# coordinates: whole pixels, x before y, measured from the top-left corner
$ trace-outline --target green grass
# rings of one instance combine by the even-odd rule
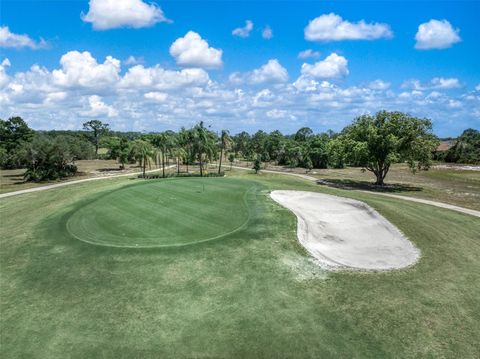
[[[79,204],[65,219],[65,228],[70,235],[87,243],[123,247],[157,247],[180,246],[217,239],[241,229],[249,218],[247,195],[256,189],[255,183],[251,181],[224,178],[212,179],[190,178],[192,179],[181,179],[152,180],[107,192],[100,196],[96,195],[93,199],[87,199]]]
[[[142,180],[117,179],[93,182],[0,200],[0,261],[1,329],[0,355],[6,358],[296,358],[478,358],[480,330],[480,221],[474,217],[439,208],[361,193],[341,191],[318,186],[304,180],[275,175],[256,175],[240,172],[231,174],[241,183],[252,181],[255,189],[246,197],[250,219],[241,229],[219,239],[182,247],[154,248],[121,248],[92,245],[72,237],[65,229],[65,219],[84,205],[85,200],[116,194],[149,185],[132,186]],[[395,224],[421,249],[421,261],[412,268],[388,273],[330,273],[319,269],[297,242],[295,216],[269,199],[268,191],[277,188],[320,191],[351,196],[367,202]],[[228,179],[206,179],[212,183]]]

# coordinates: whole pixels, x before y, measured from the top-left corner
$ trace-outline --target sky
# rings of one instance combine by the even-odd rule
[[[216,130],[228,129],[232,132],[265,130],[292,133],[305,125],[317,132],[341,129],[359,115],[372,114],[382,109],[402,111],[432,120],[434,132],[441,137],[458,136],[466,127],[480,129],[480,29],[478,25],[479,1],[279,1],[224,1],[64,0],[46,1],[1,0],[0,5],[0,119],[21,115],[33,129],[81,129],[83,123],[94,118],[109,123],[113,130],[158,131],[188,127],[201,120]]]

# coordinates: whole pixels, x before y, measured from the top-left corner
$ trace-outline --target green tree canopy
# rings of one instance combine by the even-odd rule
[[[93,144],[95,147],[95,155],[98,156],[99,141],[102,135],[103,135],[108,132],[109,128],[109,124],[101,122],[102,121],[96,120],[90,120],[92,121],[85,122],[83,125],[84,130],[89,131],[91,131],[91,140]]]
[[[365,115],[359,117],[342,131],[339,139],[343,145],[348,163],[361,166],[375,174],[377,185],[382,185],[392,163],[407,162],[412,170],[428,169],[430,165],[432,154],[438,144],[438,140],[432,133],[432,125],[430,120],[417,118],[401,112],[394,112],[380,111],[375,116]]]

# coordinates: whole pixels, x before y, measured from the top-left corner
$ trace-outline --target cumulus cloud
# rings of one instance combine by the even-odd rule
[[[423,83],[419,80],[415,79],[407,80],[402,84],[402,88],[408,88],[416,90],[441,89],[445,89],[443,90],[459,88],[462,86],[458,78],[452,78],[434,77],[428,83]]]
[[[243,74],[239,73],[234,73],[230,75],[229,79],[231,83],[238,84],[247,83],[251,84],[274,83],[282,83],[288,81],[288,71],[281,65],[277,59],[270,59],[267,63],[258,68],[251,71]]]
[[[89,0],[89,9],[87,14],[81,14],[81,19],[85,22],[90,22],[95,30],[103,30],[126,27],[137,28],[149,27],[159,22],[169,22],[160,7],[155,4],[148,4],[141,0]]]
[[[262,37],[267,40],[273,38],[273,31],[270,26],[267,25],[262,31]]]
[[[320,77],[315,78],[309,73],[304,73],[292,83],[286,81],[286,76],[273,59],[257,69],[237,76],[241,79],[241,83],[218,82],[209,78],[205,70],[198,68],[188,68],[181,70],[164,69],[159,65],[148,67],[136,65],[116,73],[115,59],[107,57],[103,62],[81,52],[74,52],[75,56],[65,54],[64,63],[52,70],[36,65],[23,72],[10,73],[9,60],[0,61],[0,76],[7,77],[0,86],[0,119],[16,114],[26,119],[32,127],[40,129],[79,129],[87,116],[111,122],[113,129],[156,131],[190,126],[202,120],[217,129],[226,128],[236,131],[262,129],[268,131],[279,129],[283,132],[290,133],[305,125],[321,129],[339,130],[353,118],[366,112],[374,113],[380,109],[406,111],[416,116],[433,118],[435,129],[448,128],[452,122],[457,127],[475,127],[480,117],[480,92],[471,91],[462,94],[456,91],[422,90],[427,86],[451,87],[454,81],[439,77],[420,84],[421,89],[411,88],[399,91],[389,88],[384,79],[358,86],[342,85]],[[76,63],[84,61],[89,65],[82,65],[85,73],[82,77],[74,76],[79,70],[76,66],[71,67],[69,61]],[[52,74],[58,70],[72,81],[59,81]],[[113,76],[105,76],[106,69],[102,65],[113,68]],[[99,79],[98,85],[94,85],[93,77]],[[254,85],[255,78],[264,82]],[[274,85],[268,86],[268,80],[273,80]],[[284,75],[275,76],[276,72]]]
[[[301,68],[301,74],[315,79],[325,79],[340,78],[344,77],[349,74],[348,66],[348,62],[346,58],[335,53],[333,53],[321,61],[319,61],[314,64],[310,64],[304,63]]]
[[[6,72],[6,68],[10,66],[11,66],[11,64],[8,58],[5,58],[0,64],[0,88],[1,88],[6,85],[9,81],[9,78]]]
[[[235,36],[242,37],[240,38],[245,38],[249,36],[251,31],[253,30],[254,25],[252,21],[248,20],[245,21],[245,26],[243,27],[236,28],[232,31],[232,35]]]
[[[159,92],[149,92],[144,94],[144,97],[147,99],[153,100],[157,102],[164,102],[167,100],[168,96],[168,94],[167,93]]]
[[[209,47],[208,42],[201,38],[199,34],[190,30],[185,36],[177,39],[170,47],[170,53],[175,59],[177,64],[181,66],[188,67],[213,68],[218,68],[222,66],[222,50]]]
[[[147,68],[141,65],[136,65],[128,70],[119,83],[119,88],[128,89],[137,88],[167,90],[182,88],[189,86],[201,86],[207,84],[210,80],[207,72],[202,69],[196,68],[182,69],[181,71],[167,70],[157,65],[153,67]]]
[[[5,26],[0,26],[0,47],[9,48],[24,48],[26,47],[32,49],[38,49],[45,48],[48,44],[41,38],[39,42],[32,39],[27,35],[23,34],[15,34],[10,31],[9,27]]]
[[[144,58],[142,57],[137,57],[130,55],[123,63],[126,65],[135,65],[140,64],[144,62]]]
[[[76,51],[70,51],[62,56],[60,62],[62,68],[53,71],[52,74],[54,84],[64,87],[73,87],[102,88],[107,87],[117,82],[120,78],[119,74],[120,70],[120,61],[108,55],[104,62],[99,64],[95,58],[87,51],[82,52]]]
[[[387,90],[389,87],[390,89],[391,84],[388,82],[383,81],[383,80],[378,79],[369,83],[368,86],[370,89],[377,90]]]
[[[416,41],[415,48],[420,50],[439,49],[443,49],[451,47],[452,45],[461,41],[459,34],[460,30],[458,29],[454,29],[450,23],[446,20],[439,20],[431,19],[430,21],[419,25],[418,30],[415,37]]]
[[[89,109],[80,113],[84,116],[91,117],[97,117],[101,116],[114,117],[118,115],[118,112],[112,106],[108,105],[103,102],[101,97],[97,95],[93,95],[88,97],[88,101]]]
[[[311,58],[316,58],[320,57],[320,52],[316,51],[313,51],[312,49],[308,49],[300,52],[299,51],[298,58],[302,59]]]
[[[354,23],[344,20],[340,16],[333,13],[322,15],[310,21],[304,30],[305,39],[312,41],[330,41],[353,40],[373,40],[383,38],[391,38],[393,35],[389,25],[381,23],[367,23],[363,20]]]
[[[475,88],[476,91],[480,91],[480,84],[478,84]]]

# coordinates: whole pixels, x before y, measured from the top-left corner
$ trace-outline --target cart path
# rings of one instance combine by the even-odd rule
[[[361,190],[355,190],[355,191],[381,196],[399,199],[407,201],[430,205],[441,208],[448,209],[462,213],[471,215],[480,218],[480,211],[476,210],[453,205],[442,202],[404,196],[386,193],[375,192],[371,191]],[[303,179],[317,182],[319,179],[311,176],[302,174],[285,172],[270,170],[261,170],[261,172],[288,175],[298,177]],[[247,170],[252,170],[249,168],[241,167],[237,166],[233,166],[233,168]]]
[[[135,172],[133,173],[122,174],[116,175],[95,177],[79,180],[59,183],[38,187],[0,194],[0,199],[14,196],[57,188],[91,181],[100,180],[123,177],[134,176],[139,174],[142,172]],[[413,202],[435,206],[441,208],[448,209],[480,218],[480,211],[466,208],[445,203],[429,200],[403,196],[391,194],[360,190],[356,191],[375,195],[389,197]],[[308,175],[270,170],[261,170],[261,172],[293,176],[311,181],[318,181],[319,179]],[[231,166],[236,169],[247,170],[253,170],[249,168],[237,166]],[[161,169],[146,171],[146,173],[159,171]],[[177,165],[172,165],[165,168],[172,168]]]
[[[129,173],[114,175],[93,177],[79,180],[62,182],[44,186],[38,187],[0,194],[0,199],[28,193],[42,191],[71,185],[81,183],[92,181],[108,179],[123,177],[133,176],[137,176],[143,172],[133,172]],[[162,170],[160,169],[151,170],[145,172],[147,173],[155,172]],[[165,166],[166,169],[175,167],[176,165]]]

